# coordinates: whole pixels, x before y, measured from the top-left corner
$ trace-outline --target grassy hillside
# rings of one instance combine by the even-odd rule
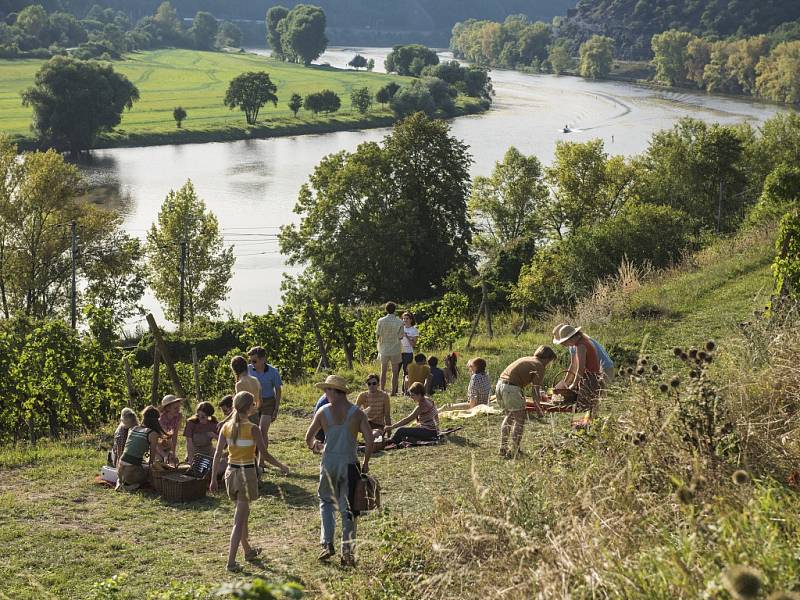
[[[139,89],[141,98],[124,117],[117,131],[102,136],[98,146],[126,145],[236,139],[374,126],[386,126],[394,120],[389,109],[376,104],[367,115],[361,115],[350,108],[350,92],[354,88],[367,86],[373,93],[391,80],[402,82],[405,78],[383,74],[340,70],[318,66],[306,68],[251,54],[230,54],[171,49],[130,54],[126,60],[113,63],[114,69],[126,75]],[[31,109],[21,105],[20,93],[32,84],[42,60],[0,60],[0,133],[26,137],[30,136]],[[267,71],[277,87],[278,107],[268,105],[261,110],[259,126],[247,127],[242,111],[228,109],[222,102],[230,80],[246,71]],[[301,110],[295,119],[286,104],[294,92],[304,95],[329,88],[339,94],[342,100],[342,109],[333,115],[313,117],[311,113]],[[173,109],[180,104],[189,114],[181,131],[177,129],[172,116]],[[459,107],[468,111],[462,100]]]
[[[696,598],[709,589],[713,598],[728,598],[721,586],[721,572],[732,563],[745,562],[761,569],[766,590],[800,588],[800,562],[796,559],[800,503],[795,491],[781,483],[798,452],[796,416],[788,415],[766,435],[762,418],[750,411],[749,433],[737,457],[714,458],[686,451],[672,426],[679,421],[672,396],[661,395],[646,384],[615,385],[589,434],[571,434],[568,415],[554,415],[528,424],[521,459],[504,462],[496,452],[499,417],[473,418],[443,446],[393,451],[376,457],[371,468],[383,485],[384,512],[360,520],[359,568],[348,570],[316,563],[319,520],[316,495],[319,460],[304,449],[302,439],[317,392],[309,381],[285,386],[286,407],[273,429],[271,449],[293,469],[290,476],[267,475],[249,521],[252,541],[265,549],[263,562],[247,566],[245,577],[300,581],[312,595],[335,598],[458,598],[605,597]],[[120,598],[141,598],[171,586],[214,584],[233,579],[222,571],[233,507],[221,494],[190,505],[170,505],[147,493],[118,494],[92,484],[109,440],[108,433],[37,446],[0,447],[0,538],[6,559],[0,563],[0,598],[85,598],[95,582],[123,573]],[[721,347],[710,376],[731,385],[732,412],[742,416],[744,381],[758,382],[768,364],[752,349],[771,346],[774,330],[740,327],[764,301],[770,286],[771,235],[760,232],[710,248],[671,272],[643,280],[635,274],[601,289],[578,309],[581,323],[617,355],[636,355],[640,348],[663,366],[666,378],[682,367],[670,359],[672,345],[700,344],[713,336]],[[562,317],[554,315],[520,337],[479,338],[469,354],[458,344],[462,357],[484,355],[492,379],[510,361],[548,339],[551,326]],[[702,474],[706,483],[686,505],[673,492],[682,480]],[[777,354],[800,350],[797,326],[785,325]],[[729,474],[738,459],[753,475],[755,482],[733,487]],[[463,373],[456,386],[437,399],[439,404],[464,398],[467,380]],[[359,382],[376,365],[363,365],[348,376]],[[396,420],[412,407],[401,399],[392,410]],[[495,330],[511,331],[513,319],[500,317]],[[779,454],[774,446],[784,434],[792,441]],[[640,430],[646,443],[631,443],[631,434]],[[751,463],[755,446],[763,462]]]

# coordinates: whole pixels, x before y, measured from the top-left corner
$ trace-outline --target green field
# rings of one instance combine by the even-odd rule
[[[170,49],[131,54],[124,60],[113,63],[114,69],[124,74],[139,88],[141,98],[124,117],[117,131],[101,136],[98,146],[123,145],[233,139],[245,137],[262,137],[337,129],[389,125],[393,119],[388,108],[375,104],[368,114],[363,116],[350,109],[350,92],[354,88],[367,86],[373,92],[392,80],[401,82],[407,78],[383,74],[361,72],[317,66],[307,68],[251,54],[231,54]],[[36,72],[44,61],[38,60],[1,60],[0,65],[0,132],[30,140],[31,109],[21,105],[20,92],[32,84]],[[248,128],[242,112],[228,109],[221,103],[231,78],[247,71],[267,71],[278,89],[279,102],[276,109],[270,105],[261,110],[259,126]],[[316,118],[302,109],[296,119],[286,105],[291,95],[296,92],[303,96],[327,88],[339,93],[343,108],[332,116],[320,115]],[[189,113],[182,130],[177,130],[171,111],[180,104]]]
[[[772,233],[756,232],[709,248],[668,273],[652,278],[604,317],[603,302],[583,308],[582,325],[616,353],[644,352],[664,367],[666,379],[682,367],[672,356],[672,345],[701,344],[712,336],[720,347],[710,375],[724,395],[737,426],[748,433],[738,458],[753,476],[752,484],[735,486],[730,479],[737,458],[708,459],[684,446],[673,396],[636,383],[618,383],[601,406],[600,418],[587,435],[571,433],[568,414],[529,421],[521,459],[505,462],[496,453],[500,416],[472,418],[443,446],[391,451],[373,458],[372,470],[382,482],[384,513],[367,515],[359,524],[358,569],[317,563],[319,524],[316,490],[319,459],[303,447],[303,435],[318,393],[308,380],[285,385],[285,408],[272,430],[271,450],[293,468],[291,476],[266,475],[250,518],[251,541],[265,550],[263,560],[247,566],[242,578],[301,582],[311,597],[367,599],[426,598],[731,598],[721,587],[723,570],[740,562],[760,569],[765,591],[799,590],[800,497],[785,476],[798,466],[798,374],[795,354],[800,348],[798,322],[742,326],[771,290]],[[213,586],[235,579],[223,571],[233,506],[220,494],[189,505],[172,505],[149,493],[118,494],[92,483],[110,441],[111,426],[102,433],[31,446],[0,447],[0,541],[6,558],[0,562],[0,598],[208,598],[204,595],[152,595],[176,586]],[[494,340],[480,336],[470,352],[461,340],[455,345],[462,358],[484,356],[493,379],[508,362],[547,341],[558,314],[539,321],[532,332],[512,337],[513,317],[496,315]],[[683,480],[702,475],[706,481],[687,506],[674,493]],[[438,400],[439,404],[464,398],[468,378],[464,376]],[[121,591],[102,595],[93,586],[114,575],[122,577]],[[367,364],[346,375],[358,382],[377,365]],[[412,408],[407,400],[393,402],[395,420]],[[629,440],[637,430],[647,442],[637,445]],[[770,347],[770,363],[756,351]]]

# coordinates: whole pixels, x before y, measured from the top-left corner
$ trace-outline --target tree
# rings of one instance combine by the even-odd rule
[[[306,110],[310,110],[315,116],[320,112],[332,113],[338,111],[341,105],[341,101],[338,95],[331,90],[327,89],[319,92],[308,94],[304,100],[303,105]]]
[[[548,48],[552,41],[552,29],[550,25],[542,22],[538,22],[524,27],[518,36],[517,46],[520,62],[529,65],[536,64],[548,58]]]
[[[446,115],[452,115],[455,111],[455,99],[457,96],[457,92],[456,88],[452,86],[445,81],[441,79],[433,77],[427,77],[422,79],[422,83],[426,86],[430,93],[436,109],[440,110]]]
[[[281,35],[277,25],[288,15],[289,11],[286,7],[280,6],[273,6],[266,12],[267,42],[272,51],[272,56],[277,59],[282,60],[286,60],[286,58],[281,40]]]
[[[757,66],[756,90],[758,95],[769,100],[796,104],[800,103],[800,41],[791,41],[782,43],[772,50],[769,56],[762,58]]]
[[[482,67],[471,66],[466,68],[463,75],[463,90],[466,96],[481,98],[490,101],[494,91],[491,78],[488,73],[488,70]]]
[[[439,61],[437,54],[432,50],[422,45],[416,44],[410,44],[406,45],[395,45],[392,50],[387,56],[384,63],[386,71],[390,73],[395,72],[401,75],[419,77],[424,67],[431,65],[437,65]]]
[[[197,196],[191,181],[187,182],[178,192],[170,191],[161,207],[157,220],[147,232],[146,253],[149,270],[148,282],[156,298],[163,306],[166,317],[174,322],[178,321],[180,306],[180,280],[182,243],[185,247],[184,289],[186,314],[190,322],[201,316],[213,317],[219,314],[219,303],[225,300],[230,291],[229,282],[235,260],[233,247],[224,248],[216,216],[206,209],[204,201]]]
[[[574,63],[568,47],[564,40],[559,40],[551,46],[548,53],[548,61],[554,74],[559,75],[564,73],[573,67]]]
[[[188,113],[180,105],[173,110],[173,117],[176,122],[176,126],[180,129],[182,125],[182,121],[186,119]]]
[[[645,202],[670,206],[680,210],[689,215],[700,227],[732,231],[739,223],[745,206],[752,203],[760,190],[760,185],[750,192],[745,169],[744,140],[747,131],[740,128],[712,125],[693,119],[682,119],[670,130],[653,133],[647,152],[640,158],[635,193]]]
[[[298,112],[303,106],[303,100],[301,96],[296,93],[292,93],[288,106],[293,113],[296,118]]]
[[[158,7],[152,21],[163,44],[170,43],[177,43],[181,41],[183,37],[183,29],[181,21],[176,11],[169,1],[164,1]]]
[[[216,45],[221,48],[228,47],[237,48],[241,46],[242,40],[242,33],[239,27],[228,21],[223,21],[219,26],[216,38]]]
[[[436,111],[436,104],[430,90],[425,84],[420,81],[414,81],[411,85],[405,86],[395,93],[389,102],[390,107],[397,117],[402,118],[421,112],[429,116],[433,116]]]
[[[361,88],[356,88],[351,91],[351,106],[356,109],[359,113],[363,114],[367,113],[372,103],[372,97],[368,87],[363,87]]]
[[[23,8],[18,14],[15,26],[19,28],[24,34],[37,38],[45,32],[49,25],[49,20],[46,12],[43,7],[37,4],[32,4]]]
[[[357,70],[360,68],[364,68],[368,65],[367,60],[363,55],[357,54],[348,62],[348,66],[350,66]]]
[[[23,104],[33,108],[33,127],[40,139],[59,149],[68,149],[74,153],[89,149],[100,131],[108,131],[120,123],[123,109],[130,109],[135,101],[139,99],[139,91],[124,75],[116,73],[110,65],[83,61],[57,55],[43,65],[36,75],[34,86],[22,92]]]
[[[463,143],[450,136],[448,124],[416,114],[396,125],[381,144],[370,142],[361,144],[354,153],[341,152],[325,157],[301,189],[295,211],[302,216],[300,223],[283,227],[279,236],[281,252],[287,256],[290,264],[306,266],[305,277],[320,284],[338,301],[375,302],[388,297],[404,299],[428,298],[439,290],[448,272],[464,264],[470,264],[468,253],[471,231],[466,211],[471,159]]]
[[[606,77],[610,72],[613,60],[613,40],[607,37],[598,35],[594,35],[581,45],[579,51],[580,57],[579,72],[582,77],[590,79],[601,79]]]
[[[655,79],[668,85],[684,84],[688,77],[688,68],[689,44],[695,37],[690,33],[673,29],[653,36],[651,43],[653,54],[653,63],[656,69]]]
[[[325,34],[326,24],[326,17],[321,8],[312,5],[298,4],[288,12],[287,16],[279,22],[277,26],[280,37],[280,43],[284,56],[295,62],[300,62],[306,66],[310,65],[312,61],[317,59],[326,49],[328,40]]]
[[[277,88],[271,81],[267,72],[246,72],[234,78],[230,83],[223,103],[231,109],[238,107],[245,113],[247,123],[252,125],[256,123],[260,109],[269,101],[276,107],[278,99],[276,95]]]
[[[488,255],[493,255],[501,248],[524,238],[540,239],[543,230],[542,213],[549,197],[549,191],[544,182],[543,166],[535,156],[524,156],[512,145],[505,154],[502,162],[497,162],[490,177],[478,176],[474,179],[468,207],[477,234],[474,240],[477,249]]]
[[[780,223],[776,247],[777,253],[772,264],[772,270],[775,281],[775,295],[780,298],[788,297],[794,299],[800,299],[800,210],[795,209],[785,214]]]
[[[194,43],[195,48],[203,50],[208,50],[213,48],[218,31],[219,26],[216,19],[208,12],[198,11],[194,18],[190,29],[189,34]]]
[[[547,227],[559,239],[583,227],[593,226],[612,215],[625,203],[635,173],[622,157],[609,157],[605,151],[603,141],[596,139],[584,143],[570,142],[557,142],[555,150],[555,155],[551,166],[545,169],[546,179],[553,189],[553,199],[543,211]]]
[[[125,317],[141,298],[143,287],[140,268],[136,265],[140,255],[132,246],[137,242],[121,230],[122,219],[119,214],[83,201],[84,185],[79,171],[55,151],[26,153],[19,157],[13,144],[0,137],[0,217],[0,305],[4,317],[22,314],[36,318],[62,316],[68,312],[72,271],[70,224],[75,223],[77,247],[76,271],[79,293],[104,305],[111,304],[119,311],[118,316]],[[109,282],[114,282],[114,290],[102,289]]]
[[[375,62],[373,58],[369,58],[371,59],[368,59],[366,67],[367,71],[372,72],[375,66]]]
[[[378,103],[383,104],[387,104],[393,98],[396,93],[400,88],[400,85],[395,82],[390,82],[378,90],[375,95],[375,99]]]

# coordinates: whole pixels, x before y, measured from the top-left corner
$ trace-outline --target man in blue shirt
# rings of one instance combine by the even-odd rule
[[[314,408],[314,415],[325,405],[329,404],[329,400],[326,394],[323,393],[318,400]],[[325,442],[325,433],[321,428],[316,435],[316,439],[323,443]]]
[[[248,373],[259,381],[262,395],[260,407],[258,412],[259,426],[266,442],[268,443],[268,433],[271,423],[277,419],[281,397],[282,380],[277,369],[266,362],[266,352],[263,347],[257,346],[248,350],[248,356],[250,363],[248,367]]]

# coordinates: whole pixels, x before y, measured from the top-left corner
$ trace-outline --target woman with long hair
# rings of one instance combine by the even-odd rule
[[[234,526],[231,533],[226,570],[238,573],[243,568],[235,561],[240,544],[244,553],[245,560],[252,561],[260,554],[261,550],[250,546],[248,536],[248,522],[251,502],[259,498],[258,481],[256,470],[256,453],[265,453],[263,437],[259,427],[248,420],[255,409],[255,398],[250,392],[242,391],[234,396],[232,413],[223,421],[213,461],[212,472],[216,474],[223,452],[228,449],[228,465],[224,475],[225,486],[228,496],[235,504]],[[209,486],[210,491],[215,492],[218,488],[217,477],[212,477]]]
[[[124,449],[118,463],[118,483],[117,488],[129,491],[136,489],[149,478],[149,469],[143,464],[145,454],[149,452],[150,464],[157,457],[166,462],[177,462],[172,453],[163,449],[159,444],[159,440],[165,433],[159,422],[160,412],[155,406],[147,406],[142,413],[141,425],[137,425],[130,428]]]
[[[212,404],[208,402],[200,402],[197,407],[195,415],[187,419],[187,423],[184,432],[187,443],[187,457],[186,462],[192,463],[195,454],[201,454],[211,457],[213,454],[213,447],[212,442],[217,436],[218,421],[214,416],[214,408]]]

